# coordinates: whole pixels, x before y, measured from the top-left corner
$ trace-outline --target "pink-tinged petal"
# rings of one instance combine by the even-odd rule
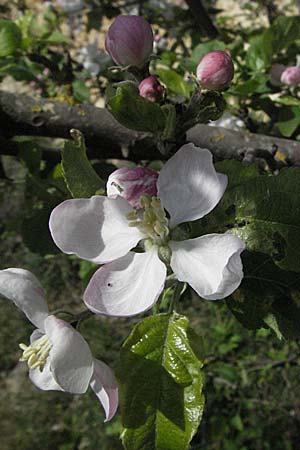
[[[71,254],[75,254],[81,258],[89,260],[95,263],[102,264],[120,257],[126,254],[131,248],[135,247],[138,242],[143,236],[136,227],[129,227],[126,215],[134,210],[127,201],[120,197],[114,198],[109,198],[102,196],[94,196],[89,199],[76,199],[66,200],[55,208],[51,213],[49,225],[53,239],[56,244],[64,253]]]
[[[45,321],[45,327],[46,333],[52,345],[52,348],[49,354],[51,370],[55,380],[63,390],[71,393],[78,394],[86,392],[90,382],[93,372],[93,358],[89,346],[80,333],[75,330],[71,325],[66,322],[51,315]]]
[[[108,178],[107,187],[107,193],[108,197],[113,197],[120,196],[124,198],[133,206],[138,208],[141,195],[149,194],[151,197],[157,195],[157,189],[156,182],[157,184],[158,173],[148,168],[138,166],[133,168],[123,167],[114,171]]]
[[[229,234],[212,234],[193,239],[177,242],[170,242],[170,246],[172,250],[171,267],[179,281],[187,282],[198,294],[201,297],[208,300],[215,300],[224,298],[231,294],[239,285],[243,277],[243,270],[240,255],[245,248],[245,244],[236,236]]]
[[[91,380],[90,385],[102,405],[105,412],[106,418],[105,422],[110,421],[116,413],[118,406],[118,387],[116,379],[114,373],[111,368],[101,361],[94,359],[94,372]]]
[[[35,276],[27,270],[15,268],[10,268],[0,271],[0,295],[12,300],[17,307],[24,312],[28,319],[36,326],[42,330],[44,330],[44,321],[49,314],[43,288]]]
[[[216,172],[213,164],[212,155],[209,150],[196,147],[190,143],[185,145],[172,157],[167,162],[161,171],[158,178],[158,196],[162,201],[163,205],[170,214],[170,226],[173,227],[183,222],[192,221],[201,218],[214,209],[222,197],[227,185],[227,176]]]
[[[132,316],[148,310],[154,305],[163,289],[166,276],[166,268],[159,258],[156,251],[152,250],[144,253],[135,253],[131,252],[125,256],[106,265],[101,268],[94,274],[89,283],[84,294],[84,300],[88,308],[93,312],[113,316]]]

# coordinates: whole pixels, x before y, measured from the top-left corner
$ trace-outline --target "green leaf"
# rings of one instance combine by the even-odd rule
[[[51,45],[68,44],[70,43],[70,40],[65,35],[58,31],[53,31],[48,37],[44,39],[44,43],[47,44]]]
[[[188,340],[188,318],[175,314],[162,314],[146,318],[135,327],[122,347],[118,376],[120,382],[121,408],[124,428],[123,443],[126,450],[186,450],[199,425],[202,416],[204,401],[202,393],[202,377],[200,371],[202,364],[195,355]]]
[[[298,39],[300,39],[300,16],[291,17],[279,16],[274,22],[270,28],[266,29],[263,33],[258,36],[255,36],[250,42],[250,47],[247,52],[246,57],[246,64],[255,71],[259,71],[263,69],[268,69],[272,62],[273,56],[286,49]]]
[[[193,49],[192,54],[192,59],[197,63],[199,63],[202,58],[208,53],[216,50],[220,50],[224,51],[227,47],[225,43],[221,41],[217,40],[212,40],[206,43],[201,43],[199,44]]]
[[[37,253],[43,256],[50,254],[55,254],[59,253],[59,250],[54,243],[51,237],[49,230],[49,218],[51,213],[53,209],[56,205],[54,203],[45,205],[40,209],[33,209],[31,216],[24,219],[21,228],[21,232],[24,243],[28,248],[31,252]]]
[[[20,48],[21,42],[21,32],[16,24],[8,20],[0,19],[0,57],[4,57],[12,54]]]
[[[62,165],[65,182],[71,194],[74,198],[87,198],[104,191],[104,183],[94,170],[91,165],[86,155],[86,150],[83,135],[77,130],[71,130],[71,135],[74,141],[66,141],[62,153]]]
[[[300,124],[300,111],[299,106],[293,106],[291,107],[283,107],[279,112],[277,125],[280,132],[283,136],[287,137],[291,137],[294,132],[296,131]]]
[[[136,85],[131,82],[126,82],[119,86],[116,94],[114,97],[110,98],[107,104],[109,110],[119,123],[130,129],[155,133],[163,131],[165,126],[165,116],[159,105],[148,100],[140,96]]]
[[[226,231],[231,227],[231,232],[239,236],[245,243],[249,250],[262,252],[270,255],[276,264],[283,269],[300,272],[300,210],[299,206],[300,190],[300,168],[288,168],[281,170],[280,174],[276,176],[260,175],[254,166],[249,166],[237,161],[224,161],[217,165],[217,170],[228,175],[229,179],[229,185],[222,200],[216,209],[205,218],[192,225],[195,229],[194,234],[197,235],[209,232]]]
[[[248,329],[255,329],[263,327],[271,327],[279,337],[283,336],[288,339],[300,339],[300,276],[292,272],[281,270],[273,263],[269,256],[260,253],[246,252],[243,255],[244,278],[240,287],[227,301],[227,305],[238,320]]]
[[[86,102],[88,102],[90,98],[90,90],[86,85],[84,81],[78,79],[74,81],[73,81],[72,85],[73,93],[75,100],[76,100],[81,103]]]
[[[156,74],[159,75],[161,81],[167,86],[168,90],[176,94],[183,95],[188,98],[194,89],[194,85],[188,83],[184,80],[183,76],[179,74],[175,71],[171,69],[167,68],[156,68]]]

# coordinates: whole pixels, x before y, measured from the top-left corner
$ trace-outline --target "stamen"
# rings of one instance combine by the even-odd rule
[[[32,345],[27,346],[23,343],[19,344],[19,347],[23,350],[23,354],[19,361],[27,361],[28,367],[31,369],[39,368],[40,371],[42,371],[45,365],[52,346],[46,334],[42,336],[31,344]]]
[[[158,197],[152,197],[147,194],[140,196],[140,207],[144,209],[143,215],[138,216],[137,212],[128,213],[127,217],[129,221],[129,227],[136,227],[144,234],[148,237],[152,239],[155,244],[161,245],[165,245],[167,242],[169,234],[168,221],[160,200]]]

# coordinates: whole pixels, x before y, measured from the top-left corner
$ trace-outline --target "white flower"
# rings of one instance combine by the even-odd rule
[[[58,3],[61,8],[65,11],[71,14],[74,13],[78,12],[84,8],[84,0],[58,0]]]
[[[141,204],[145,210],[135,210],[123,197],[108,198],[104,196],[94,196],[89,199],[68,199],[53,210],[50,219],[50,229],[56,245],[65,253],[72,254],[99,264],[105,264],[92,276],[84,295],[84,302],[93,312],[116,316],[127,316],[134,315],[151,308],[158,298],[163,289],[167,272],[166,264],[170,266],[178,280],[189,283],[200,297],[210,300],[221,299],[231,294],[240,284],[243,274],[240,256],[245,247],[243,242],[236,236],[229,234],[212,234],[185,240],[175,240],[173,236],[180,234],[180,229],[172,230],[181,223],[200,219],[213,210],[222,197],[227,184],[227,177],[215,171],[209,150],[196,148],[193,144],[186,144],[165,164],[157,179],[158,197],[142,196]],[[130,251],[139,244],[143,244],[144,252]],[[166,217],[165,209],[171,218]]]
[[[118,390],[113,371],[103,362],[93,358],[89,346],[82,336],[68,323],[49,313],[43,289],[36,277],[30,272],[24,269],[10,268],[0,271],[0,295],[12,300],[18,308],[24,312],[27,317],[37,328],[30,337],[30,345],[20,344],[23,354],[21,361],[27,361],[29,368],[29,376],[32,382],[39,388],[43,390],[55,390],[69,392],[75,394],[81,394],[85,392],[90,384],[105,411],[107,422],[115,415],[118,403]]]
[[[96,76],[102,71],[110,64],[111,60],[110,56],[103,51],[99,49],[98,45],[98,41],[96,38],[93,43],[90,43],[81,49],[78,55],[78,61],[82,63],[84,67],[92,76]]]
[[[215,121],[209,123],[209,126],[217,126],[237,131],[242,131],[240,130],[245,129],[245,124],[242,120],[237,117],[226,111],[222,116],[222,117]]]

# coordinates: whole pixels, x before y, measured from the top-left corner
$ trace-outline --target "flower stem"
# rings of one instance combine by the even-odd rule
[[[169,313],[173,312],[175,305],[182,295],[186,289],[186,283],[178,282],[175,288],[175,290],[170,302],[169,309]]]

